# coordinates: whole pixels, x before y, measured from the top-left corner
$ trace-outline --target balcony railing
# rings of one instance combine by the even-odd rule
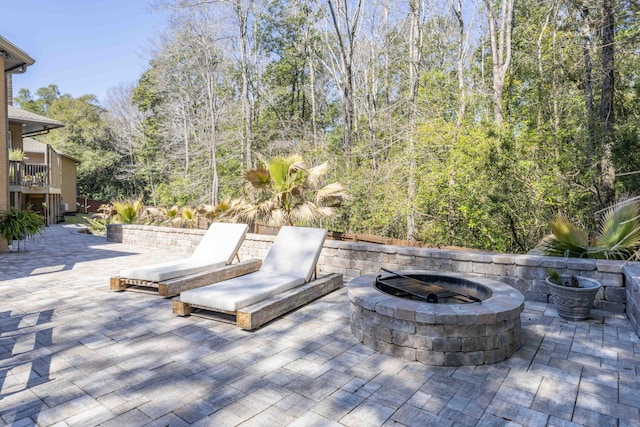
[[[10,185],[33,186],[49,186],[49,166],[46,164],[27,164],[21,161],[9,161],[9,179]]]

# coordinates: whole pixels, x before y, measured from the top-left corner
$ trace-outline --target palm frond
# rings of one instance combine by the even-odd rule
[[[322,188],[317,190],[315,200],[318,205],[322,205],[339,206],[342,201],[348,198],[348,194],[345,188],[340,183],[336,182],[327,185]]]
[[[291,210],[290,214],[292,223],[312,224],[316,222],[323,217],[317,206],[312,202],[306,201],[296,206]]]
[[[116,200],[112,201],[113,207],[117,214],[117,219],[121,222],[126,224],[130,224],[135,223],[141,212],[143,207],[142,197],[135,199],[128,199]]]
[[[193,221],[195,218],[195,212],[192,208],[188,207],[184,207],[181,211],[181,216],[184,220],[189,221]]]
[[[308,182],[310,186],[317,186],[322,178],[327,174],[328,170],[328,162],[325,162],[320,165],[310,168],[307,171],[308,176],[307,177]]]
[[[635,197],[634,199],[625,199],[601,211],[601,215],[598,233],[590,244],[587,232],[563,216],[555,218],[551,223],[553,235],[543,243],[544,254],[555,256],[578,257],[585,257],[599,259],[622,260],[633,260],[640,259],[640,201]]]
[[[268,166],[268,171],[273,181],[277,186],[281,188],[285,186],[289,179],[290,169],[291,165],[295,163],[296,159],[289,157],[285,157],[279,156],[271,159]]]
[[[575,257],[582,257],[586,256],[587,249],[589,245],[587,233],[581,228],[564,216],[558,216],[552,220],[550,224],[554,234],[545,242],[543,250],[548,255],[552,256]]]
[[[637,258],[637,252],[640,245],[640,205],[637,200],[632,201],[622,200],[622,201],[606,209],[601,217],[599,233],[597,237],[594,241],[594,247],[604,252],[603,257],[609,259],[624,259]]]
[[[244,178],[247,183],[254,189],[258,190],[262,189],[271,185],[271,175],[268,169],[254,169],[248,170],[244,172]]]

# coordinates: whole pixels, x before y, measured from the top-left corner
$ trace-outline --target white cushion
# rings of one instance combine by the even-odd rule
[[[242,308],[272,297],[300,285],[305,282],[303,277],[259,271],[214,284],[182,292],[179,299],[185,303],[198,305],[215,309],[233,312]]]
[[[190,257],[185,259],[166,262],[143,267],[124,269],[120,271],[120,277],[131,279],[155,282],[160,282],[178,277],[196,273],[211,268],[221,267],[227,264],[224,259],[213,263],[211,259],[206,259]]]
[[[304,278],[304,283],[310,280],[319,257],[322,247],[327,235],[327,230],[316,228],[284,226],[279,232],[273,244],[270,248],[261,266],[260,271],[293,276]]]
[[[248,230],[248,224],[222,223],[217,223],[213,222],[191,256],[200,257],[212,257],[224,260],[226,264],[230,264],[241,245]]]
[[[185,259],[120,270],[120,277],[138,280],[157,282],[163,281],[186,275],[192,274],[212,268],[219,267],[230,264],[243,241],[249,226],[245,224],[219,223],[212,223],[200,242],[191,256]]]

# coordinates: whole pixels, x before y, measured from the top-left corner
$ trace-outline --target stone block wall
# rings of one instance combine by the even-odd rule
[[[626,290],[627,314],[634,330],[640,337],[640,266],[634,265],[624,266]]]
[[[155,248],[189,254],[193,252],[204,235],[206,230],[151,226],[135,225],[107,224],[107,241],[116,242],[137,246]]]
[[[631,290],[625,287],[625,274],[623,269],[633,267],[640,269],[640,262],[624,262],[604,260],[582,259],[451,250],[434,249],[347,242],[327,240],[318,262],[319,272],[344,274],[345,281],[362,275],[380,272],[381,268],[396,270],[418,269],[462,273],[486,277],[503,282],[519,290],[530,301],[548,302],[549,295],[545,280],[547,268],[555,268],[559,273],[580,275],[599,280],[603,285],[596,297],[594,308],[617,313],[627,312],[627,303]],[[193,251],[204,233],[203,229],[197,230],[131,225],[109,225],[107,238],[111,241],[189,253]],[[248,234],[239,252],[241,259],[264,257],[275,236]],[[637,311],[638,290],[631,294]],[[636,314],[636,319],[640,320],[640,315]]]

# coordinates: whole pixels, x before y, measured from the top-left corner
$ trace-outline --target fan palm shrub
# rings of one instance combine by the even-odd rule
[[[640,202],[638,198],[624,199],[602,211],[598,229],[594,236],[590,238],[590,233],[582,227],[565,216],[559,216],[553,219],[550,223],[553,233],[543,244],[543,250],[546,255],[555,256],[583,258],[592,258],[616,260],[640,260]]]
[[[136,223],[143,209],[143,202],[141,197],[136,199],[130,198],[132,199],[112,200],[112,206],[116,213],[115,218],[117,222],[125,224],[132,224]]]
[[[261,166],[255,169],[247,170],[244,175],[245,184],[244,189],[247,196],[251,195],[252,201],[238,199],[230,202],[225,214],[237,221],[252,223],[259,221],[271,226],[275,226],[316,223],[323,219],[332,217],[336,215],[336,209],[348,195],[343,186],[337,182],[326,185],[320,186],[328,171],[328,163],[313,167],[307,167],[301,156],[297,155],[279,156],[268,160],[260,158]]]

